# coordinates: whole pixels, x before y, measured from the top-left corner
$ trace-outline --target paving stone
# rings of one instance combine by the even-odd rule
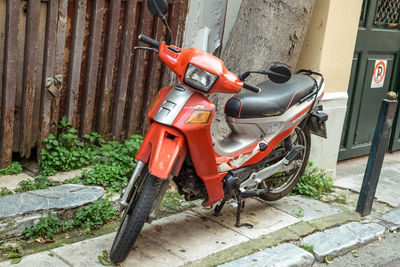
[[[245,207],[241,215],[241,223],[248,223],[253,225],[253,228],[242,227],[238,228],[234,226],[236,219],[236,208],[230,207],[232,206],[226,204],[219,217],[214,216],[214,210],[205,210],[200,207],[192,209],[192,211],[217,222],[234,231],[238,232],[249,238],[256,238],[261,235],[270,233],[277,230],[293,224],[299,222],[299,219],[255,199],[246,199]]]
[[[77,207],[94,201],[102,197],[104,190],[102,187],[94,186],[70,185],[61,185],[45,189],[6,196],[0,198],[0,220],[31,212],[54,209],[65,209]]]
[[[47,252],[43,252],[26,256],[24,256],[19,264],[12,265],[11,266],[10,261],[0,262],[0,267],[10,266],[23,267],[41,267],[45,266],[64,267],[69,267],[72,265],[69,265],[55,255],[51,256],[52,254],[49,255],[50,251],[45,251]]]
[[[321,231],[326,229],[327,228],[333,227],[353,221],[359,221],[361,218],[359,214],[355,212],[345,212],[337,214],[309,221],[309,223]]]
[[[399,227],[400,227],[400,209],[397,209],[392,211],[388,213],[387,213],[382,216],[382,219],[391,223],[392,225],[389,229],[390,231],[394,231],[395,230]]]
[[[10,220],[2,220],[5,222],[0,224],[0,240],[6,239],[12,237],[20,236],[22,232],[26,227],[31,226],[35,224],[39,221],[40,217],[44,216],[46,214],[32,214],[34,215],[29,215],[25,216],[17,217]]]
[[[206,256],[234,246],[250,239],[233,230],[228,229],[222,225],[204,216],[189,212],[184,212],[155,221],[150,225],[146,225],[142,233],[143,236],[158,242],[166,249],[186,262],[197,260]]]
[[[224,267],[234,267],[241,266],[239,267],[268,266],[272,266],[276,267],[281,266],[311,266],[314,261],[314,256],[310,253],[290,243],[286,243],[272,248],[266,249],[261,251],[242,258],[219,266]]]
[[[271,206],[287,213],[303,221],[309,221],[323,217],[329,216],[335,214],[341,213],[342,211],[327,204],[323,202],[314,199],[308,198],[301,196],[289,196],[281,199],[277,201],[267,203]]]
[[[398,190],[400,171],[400,152],[395,153],[387,153],[384,160],[375,197],[380,201],[387,203],[392,206],[396,207],[400,206],[400,190]],[[359,193],[360,191],[367,163],[368,157],[360,158],[338,163],[337,168],[337,178],[334,182],[334,185],[341,188],[350,189]]]
[[[316,233],[306,237],[301,242],[301,244],[314,247],[313,252],[318,262],[319,261],[323,261],[326,256],[335,257],[343,254],[361,245],[374,240],[384,233],[385,229],[384,227],[375,223],[367,224],[362,224],[358,222],[353,222],[321,232]]]
[[[290,226],[288,226],[288,230],[292,231],[292,232],[301,237],[308,235],[316,231],[317,229],[312,225],[308,223],[302,221]]]
[[[9,189],[10,190],[14,190],[19,187],[19,185],[18,183],[23,180],[32,180],[34,179],[30,176],[24,173],[21,173],[17,175],[6,175],[0,176],[0,187],[5,187]]]
[[[91,167],[83,167],[85,168],[74,170],[73,170],[65,172],[57,172],[55,175],[47,177],[49,178],[49,179],[57,181],[62,182],[68,179],[74,178],[76,176],[81,176],[83,170],[91,169]]]

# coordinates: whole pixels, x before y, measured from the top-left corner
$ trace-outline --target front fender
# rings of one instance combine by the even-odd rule
[[[185,158],[187,151],[187,147],[184,135],[179,131],[174,128],[155,122],[153,122],[150,127],[136,156],[136,159],[148,163],[148,169],[150,174],[164,180],[168,178],[170,174],[177,176]]]

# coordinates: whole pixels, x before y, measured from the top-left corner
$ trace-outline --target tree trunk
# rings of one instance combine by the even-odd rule
[[[267,69],[274,63],[284,63],[292,67],[292,71],[296,64],[301,51],[302,45],[308,26],[315,0],[243,0],[235,23],[229,37],[226,45],[223,49],[221,57],[229,70],[237,74],[250,70],[256,70]],[[212,127],[213,136],[218,140],[220,140],[229,133],[229,128],[225,122],[224,109],[225,102],[231,95],[219,94],[211,96],[212,101],[215,103],[217,112]],[[246,80],[254,84],[257,84],[267,79],[266,76],[253,74]]]

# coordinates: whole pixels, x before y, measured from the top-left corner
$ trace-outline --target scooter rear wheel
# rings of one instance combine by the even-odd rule
[[[289,194],[300,179],[304,172],[309,158],[311,143],[310,134],[309,129],[305,128],[299,131],[294,131],[291,136],[287,137],[293,140],[298,139],[298,145],[302,145],[306,148],[302,151],[301,151],[295,160],[299,160],[301,161],[296,168],[289,173],[280,173],[271,178],[269,178],[264,181],[259,185],[259,189],[265,189],[260,193],[259,197],[264,200],[269,201],[275,201]]]
[[[156,177],[151,175],[146,171],[143,178],[143,187],[138,183],[139,188],[137,193],[132,196],[128,206],[125,210],[122,218],[120,226],[113,243],[110,253],[110,260],[114,263],[120,263],[124,261],[128,255],[138,237],[140,232],[154,207],[157,201],[157,198],[161,188],[161,186],[164,181]]]

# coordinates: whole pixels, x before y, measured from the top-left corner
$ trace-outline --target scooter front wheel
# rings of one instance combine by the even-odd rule
[[[259,196],[262,199],[268,201],[274,201],[279,199],[289,194],[300,179],[304,172],[307,165],[308,160],[310,152],[311,142],[310,133],[307,128],[300,129],[302,130],[296,129],[289,137],[293,141],[297,139],[298,145],[304,146],[304,148],[295,159],[298,163],[294,169],[287,173],[286,172],[278,173],[271,177],[260,183],[259,189],[263,189]]]
[[[120,263],[124,261],[128,255],[138,237],[140,232],[149,216],[157,201],[161,186],[164,181],[156,177],[151,175],[147,171],[143,175],[143,182],[142,187],[139,181],[137,193],[132,196],[127,207],[124,212],[120,226],[113,243],[110,253],[110,260],[114,263]]]

